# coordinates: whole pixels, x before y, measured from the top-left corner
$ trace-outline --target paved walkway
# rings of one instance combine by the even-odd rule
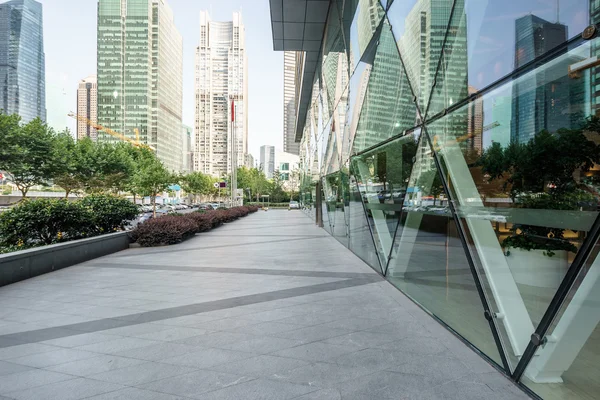
[[[527,399],[521,391],[325,232],[300,212],[272,211],[255,214],[175,246],[149,249],[132,249],[0,289],[0,400],[65,400],[86,399],[102,400],[251,399],[324,399]]]

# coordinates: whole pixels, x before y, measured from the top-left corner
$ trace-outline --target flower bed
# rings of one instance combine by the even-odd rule
[[[181,242],[193,236],[197,233],[205,232],[227,222],[231,222],[237,219],[258,211],[258,207],[248,206],[247,206],[203,212],[195,212],[187,214],[173,215],[169,215],[157,218],[151,219],[137,226],[130,234],[131,239],[144,247],[149,247],[176,244]]]

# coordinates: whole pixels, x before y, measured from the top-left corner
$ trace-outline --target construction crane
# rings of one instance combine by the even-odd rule
[[[153,147],[140,142],[139,133],[138,128],[134,129],[135,135],[135,140],[128,137],[122,134],[105,127],[90,120],[82,116],[80,116],[72,112],[69,112],[68,116],[85,123],[98,131],[103,131],[114,137],[140,148],[145,148],[153,151],[155,150]]]

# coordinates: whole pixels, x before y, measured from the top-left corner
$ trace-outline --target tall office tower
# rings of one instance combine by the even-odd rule
[[[592,112],[595,116],[600,114],[600,81],[598,73],[600,73],[600,67],[595,67],[590,69],[591,72],[590,76],[591,102]],[[600,1],[594,0],[590,0],[590,7],[589,11],[590,17],[590,24],[595,25],[600,24]],[[591,56],[596,56],[600,57],[600,45],[598,45],[596,41],[592,41],[591,46]]]
[[[467,123],[468,121],[467,132],[468,137],[467,142],[468,149],[475,150],[478,154],[482,152],[483,136],[483,123],[484,119],[483,100],[482,96],[477,94],[478,90],[474,86],[469,86],[468,91],[469,95],[476,95],[473,99],[467,106]]]
[[[526,143],[542,130],[554,132],[561,128],[571,128],[580,123],[583,110],[576,109],[584,103],[586,79],[575,80],[568,77],[567,71],[570,64],[580,61],[571,56],[557,64],[550,64],[544,69],[525,79],[516,80],[513,86],[512,97],[511,141]],[[552,23],[531,14],[517,19],[515,23],[515,68],[519,68],[554,48],[567,40],[567,26],[559,23]]]
[[[284,122],[283,147],[285,152],[295,154],[299,154],[299,144],[295,140],[296,118],[296,111],[298,96],[298,70],[297,66],[303,56],[303,52],[288,51],[284,53]]]
[[[468,69],[466,20],[464,6],[464,0],[455,0],[453,17],[451,21],[452,2],[444,0],[418,0],[408,15],[405,21],[405,33],[398,41],[399,48],[412,86],[422,113],[426,110],[434,80],[437,81],[439,93],[434,93],[431,99],[430,109],[438,112],[452,104],[452,97],[463,98],[467,96],[467,73]],[[439,63],[441,54],[445,57]],[[441,66],[438,72],[438,64]]]
[[[182,167],[181,172],[185,173],[189,173],[193,171],[193,128],[186,125],[182,125]]]
[[[90,121],[94,124],[97,124],[97,79],[95,75],[92,75],[79,82],[77,93],[77,116],[82,117]],[[87,137],[94,141],[97,141],[97,130],[83,120],[77,120],[77,139],[79,140]]]
[[[260,147],[260,163],[259,167],[264,173],[267,179],[271,179],[273,176],[275,168],[275,146],[264,145]]]
[[[255,163],[253,155],[249,153],[248,153],[245,155],[244,164],[245,167],[250,169],[255,167]]]
[[[45,83],[45,58],[43,40],[43,17],[42,6],[39,2],[32,0],[11,0],[0,5],[0,108],[4,113],[20,115],[24,123],[28,122],[39,116],[44,122],[46,118]]]
[[[248,101],[247,92],[247,58],[245,48],[245,30],[240,13],[234,11],[232,21],[224,22],[212,21],[207,11],[202,11],[200,15],[200,41],[196,51],[195,92],[196,103],[195,118],[195,145],[194,170],[215,176],[222,176],[232,172],[232,149],[236,150],[236,166],[244,166],[244,158],[248,151],[247,130]],[[236,121],[231,121],[233,113]],[[235,113],[231,112],[234,104]]]
[[[182,140],[183,52],[182,37],[174,26],[173,13],[165,0],[98,0],[98,123],[131,138],[135,138],[137,130],[141,141],[155,148],[158,158],[171,170],[178,171],[182,169]],[[98,140],[111,142],[119,139],[98,131]]]

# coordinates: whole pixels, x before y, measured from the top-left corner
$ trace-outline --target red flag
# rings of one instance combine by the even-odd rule
[[[235,120],[235,107],[234,100],[232,100],[231,107],[231,121],[234,122]]]

